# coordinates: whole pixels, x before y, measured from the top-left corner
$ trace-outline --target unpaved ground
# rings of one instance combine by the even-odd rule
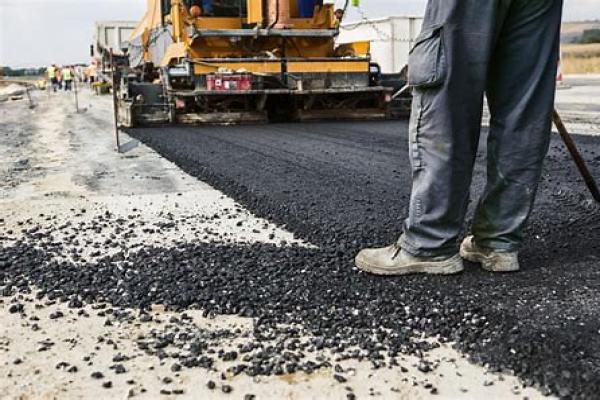
[[[370,363],[351,361],[334,362],[309,374],[303,372],[289,373],[279,376],[250,378],[244,374],[236,375],[231,370],[237,363],[219,361],[209,370],[202,368],[176,369],[177,361],[168,358],[162,361],[140,349],[137,342],[151,336],[152,329],[161,330],[166,324],[168,331],[182,324],[169,322],[174,318],[181,318],[181,314],[158,310],[151,313],[154,321],[143,323],[135,319],[122,321],[106,312],[107,307],[97,310],[91,308],[75,311],[53,304],[37,310],[33,304],[25,302],[27,308],[33,309],[24,317],[18,314],[6,314],[2,316],[4,325],[0,337],[0,360],[4,373],[0,386],[4,398],[127,398],[241,398],[250,393],[261,399],[300,399],[345,398],[349,387],[358,398],[367,398],[372,391],[382,398],[415,399],[429,398],[430,387],[435,387],[441,398],[522,397],[536,398],[540,396],[531,388],[523,390],[516,379],[496,374],[485,374],[482,369],[466,362],[447,346],[433,350],[426,355],[434,363],[435,373],[424,373],[418,370],[418,358],[407,356],[400,360],[406,372],[398,368],[372,370]],[[197,311],[187,311],[186,326],[196,326],[211,331],[240,329],[243,333],[231,338],[213,340],[219,347],[228,351],[237,351],[247,340],[243,335],[252,336],[252,320],[235,317],[221,317],[207,318]],[[348,381],[341,385],[334,378],[334,365],[343,368],[343,375]],[[335,356],[324,351],[314,356],[335,360]],[[59,309],[66,315],[55,320],[49,317]],[[233,388],[231,395],[222,392],[224,384]],[[120,373],[114,368],[118,365],[124,366],[126,372]],[[208,385],[211,380],[217,387],[211,390]],[[94,372],[102,372],[102,377],[93,377]],[[109,382],[112,388],[102,388]],[[117,356],[126,356],[122,362]]]
[[[317,367],[312,373],[296,372],[273,376],[250,376],[235,370],[245,344],[257,344],[263,353],[283,339],[276,337],[256,339],[256,319],[205,313],[193,305],[186,311],[170,311],[159,305],[151,305],[148,312],[99,301],[84,306],[76,297],[65,298],[51,288],[62,283],[49,276],[40,282],[45,292],[11,287],[11,265],[30,267],[26,253],[13,252],[0,256],[0,288],[6,297],[0,298],[1,327],[0,332],[0,398],[171,398],[242,398],[249,393],[261,398],[309,399],[366,397],[407,399],[428,398],[434,393],[440,398],[540,398],[538,390],[524,387],[517,379],[506,374],[487,373],[484,368],[471,364],[448,345],[425,338],[423,352],[394,356],[397,366],[385,363],[374,370],[367,350],[363,361],[339,359],[329,346],[315,351],[315,338],[301,327],[294,337],[307,352],[300,365],[311,359]],[[29,110],[23,101],[0,104],[0,238],[3,250],[26,244],[47,250],[38,265],[73,265],[73,286],[80,279],[88,279],[106,256],[126,258],[146,249],[178,246],[182,243],[241,246],[249,245],[311,248],[315,245],[296,239],[294,235],[253,214],[227,196],[192,177],[145,146],[123,136],[127,153],[115,154],[111,126],[111,110],[108,98],[97,98],[82,92],[80,101],[86,112],[75,114],[72,97],[63,93],[52,95],[36,93],[37,108]],[[173,366],[186,360],[192,341],[207,345],[201,354],[214,362],[210,368]],[[220,349],[239,351],[234,360],[224,361],[224,355],[211,353]],[[161,272],[158,266],[156,285],[149,290],[162,291]],[[250,291],[261,291],[262,280],[246,288]],[[166,267],[163,285],[173,285]],[[170,345],[152,347],[169,337]],[[222,391],[227,384],[233,389],[229,395]],[[124,266],[116,263],[115,275]],[[78,276],[76,267],[88,272]],[[208,389],[209,381],[215,382],[215,389]],[[230,163],[244,162],[234,156]],[[247,353],[256,355],[256,348]]]

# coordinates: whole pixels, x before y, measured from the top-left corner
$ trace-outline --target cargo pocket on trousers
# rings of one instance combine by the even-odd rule
[[[416,92],[413,95],[413,100],[409,133],[409,150],[410,152],[409,157],[413,173],[413,174],[422,169],[423,165],[421,153],[421,146],[419,142],[419,134],[421,127],[423,112],[423,104],[422,93]]]
[[[444,47],[443,32],[443,26],[439,25],[423,30],[418,36],[415,44],[409,53],[408,74],[408,82],[410,86],[418,88],[433,88],[441,85],[445,82],[447,74],[447,61]]]

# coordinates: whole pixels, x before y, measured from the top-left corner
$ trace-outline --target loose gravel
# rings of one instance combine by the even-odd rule
[[[36,289],[37,297],[59,301],[76,310],[86,304],[110,303],[121,317],[150,322],[149,310],[153,304],[163,304],[174,310],[201,309],[207,314],[235,314],[255,319],[252,332],[202,331],[182,317],[138,342],[139,348],[160,358],[173,358],[172,370],[194,367],[212,368],[215,358],[236,363],[227,374],[275,375],[334,366],[335,360],[318,359],[319,350],[328,349],[340,359],[369,359],[374,369],[398,365],[402,354],[422,355],[436,344],[419,338],[439,335],[442,341],[455,341],[459,349],[494,370],[511,370],[522,378],[525,386],[538,385],[542,391],[566,398],[594,398],[600,389],[600,307],[600,271],[596,268],[600,254],[600,209],[590,201],[561,144],[554,140],[546,167],[537,208],[531,220],[522,257],[523,271],[512,275],[492,275],[471,266],[462,276],[379,278],[359,273],[353,266],[353,257],[362,246],[389,244],[398,234],[410,190],[405,125],[397,123],[376,123],[275,125],[267,127],[226,127],[146,129],[131,133],[191,174],[226,193],[255,214],[283,226],[316,247],[284,243],[227,244],[217,241],[175,243],[172,247],[144,246],[131,251],[117,251],[89,262],[56,257],[65,251],[53,238],[56,228],[45,228],[24,222],[23,239],[12,238],[0,255],[0,293],[7,298]],[[600,173],[600,141],[589,138],[579,139],[595,174]],[[91,222],[101,232],[126,223],[98,217]],[[223,339],[247,335],[244,348],[222,349]],[[474,192],[481,191],[483,170],[479,157]],[[208,381],[208,388],[235,393],[234,387]],[[425,373],[435,370],[436,364],[424,359],[417,368]],[[345,372],[336,368],[335,379],[345,386]],[[127,368],[115,361],[115,370],[127,373]],[[13,303],[10,310],[24,313],[24,308]]]

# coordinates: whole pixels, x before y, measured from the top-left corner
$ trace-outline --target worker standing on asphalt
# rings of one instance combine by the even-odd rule
[[[62,70],[62,77],[64,84],[64,90],[67,91],[71,91],[73,75],[73,73],[70,66],[64,66]]]
[[[58,82],[57,77],[57,69],[55,64],[53,64],[47,68],[47,75],[53,92],[57,91]]]
[[[413,105],[409,129],[410,155],[413,179],[408,218],[404,222],[403,234],[397,243],[386,248],[362,250],[355,259],[358,268],[374,274],[397,275],[412,273],[450,274],[463,271],[462,258],[480,263],[485,270],[500,272],[519,270],[517,253],[522,243],[523,230],[531,211],[542,169],[542,164],[549,147],[557,65],[562,7],[563,0],[429,0],[422,30],[409,57],[409,83],[413,88]],[[487,185],[478,203],[472,227],[472,235],[465,239],[457,253],[457,243],[466,213],[473,170],[480,134],[484,92],[487,97],[491,116],[487,148]]]

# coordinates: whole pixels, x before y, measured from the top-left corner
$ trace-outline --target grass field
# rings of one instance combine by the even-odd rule
[[[561,48],[562,52],[562,59],[561,64],[563,74],[575,74],[596,73],[600,73],[600,43],[598,44],[563,44]]]

